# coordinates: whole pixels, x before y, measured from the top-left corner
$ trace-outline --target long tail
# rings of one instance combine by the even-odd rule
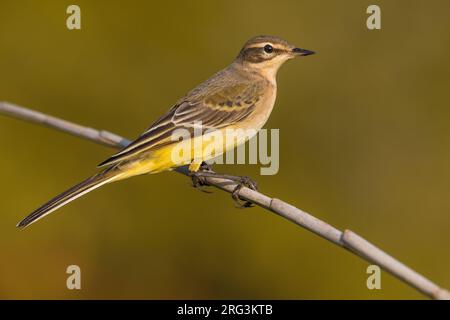
[[[95,189],[105,184],[118,179],[122,173],[117,170],[108,170],[108,169],[100,173],[87,179],[55,197],[34,211],[16,225],[21,228],[26,227],[61,207]]]

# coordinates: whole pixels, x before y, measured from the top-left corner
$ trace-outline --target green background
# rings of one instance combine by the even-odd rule
[[[443,1],[187,1],[181,2],[107,1],[75,1],[81,8],[82,30],[70,31],[65,26],[67,1],[0,1],[0,100],[12,102],[92,127],[109,130],[130,138],[138,135],[187,91],[232,61],[248,38],[261,34],[278,35],[301,47],[317,51],[317,55],[288,62],[278,73],[278,99],[267,128],[280,128],[280,172],[274,176],[259,176],[259,166],[230,165],[217,168],[223,172],[250,175],[258,181],[263,192],[290,202],[341,229],[352,229],[446,288],[450,287],[450,124],[449,92],[450,86],[450,2]],[[383,271],[381,291],[366,289],[368,263],[261,208],[237,210],[227,194],[217,191],[208,195],[194,190],[186,178],[174,173],[143,176],[107,186],[76,201],[22,232],[13,227],[20,219],[48,199],[96,171],[96,165],[115,151],[53,130],[0,116],[0,215],[0,298],[176,298],[373,299],[424,298]],[[372,32],[366,28],[366,7],[372,3],[382,6],[382,30]],[[74,263],[82,269],[82,291],[67,290],[65,268]]]

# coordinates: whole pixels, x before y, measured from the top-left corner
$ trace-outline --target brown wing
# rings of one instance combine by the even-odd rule
[[[252,83],[247,82],[216,89],[210,94],[194,91],[169,110],[169,112],[155,122],[138,138],[119,152],[103,162],[98,166],[103,166],[110,165],[129,158],[137,154],[147,151],[153,150],[176,142],[171,140],[172,133],[177,129],[186,129],[193,133],[194,127],[200,124],[203,131],[213,129],[220,129],[234,124],[247,118],[255,110],[255,104],[260,98],[263,92],[263,87],[261,83],[257,82]]]

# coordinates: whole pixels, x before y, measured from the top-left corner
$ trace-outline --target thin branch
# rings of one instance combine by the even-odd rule
[[[380,267],[432,299],[443,299],[450,300],[450,293],[446,290],[400,262],[363,238],[350,230],[341,231],[321,220],[281,200],[267,196],[259,192],[243,187],[239,193],[240,197],[277,214],[294,223],[324,238],[337,245],[346,249],[367,261]],[[38,112],[6,102],[0,102],[0,113],[56,129],[105,145],[117,148],[124,148],[130,141],[110,132],[86,127]],[[226,179],[214,177],[206,177],[206,181],[210,185],[230,193],[235,189],[238,183]],[[188,171],[186,167],[180,167],[177,172],[187,175]]]

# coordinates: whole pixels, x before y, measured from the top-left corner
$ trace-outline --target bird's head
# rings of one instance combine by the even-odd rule
[[[314,54],[314,52],[309,50],[299,48],[278,37],[272,36],[257,36],[247,41],[241,50],[237,58],[238,61],[242,63],[247,67],[259,69],[262,72],[275,76],[280,66],[288,60],[298,57]]]

